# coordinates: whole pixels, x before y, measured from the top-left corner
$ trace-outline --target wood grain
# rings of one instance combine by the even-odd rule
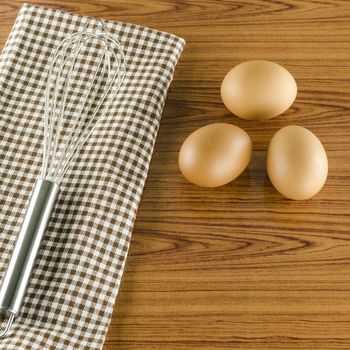
[[[111,0],[67,1],[42,0],[35,3],[83,14],[136,23],[174,33],[185,38],[187,44],[169,93],[146,186],[134,230],[131,248],[122,285],[104,349],[141,350],[249,349],[253,350],[290,349],[350,349],[350,116],[350,2],[338,0],[251,0],[229,1]],[[218,189],[198,189],[183,179],[177,167],[178,150],[185,137],[196,128],[217,121],[230,122],[242,127],[251,135],[254,143],[253,159],[247,170],[233,183]],[[330,172],[325,188],[312,200],[300,202],[285,201],[272,187],[265,173],[265,151],[270,138],[279,128],[293,123],[308,127],[322,140],[329,157]],[[297,99],[290,110],[276,119],[260,123],[240,120],[227,112],[220,100],[219,87],[226,72],[237,63],[251,59],[270,59],[287,67],[296,79],[299,89]],[[5,42],[22,1],[2,0],[0,4],[0,42]]]

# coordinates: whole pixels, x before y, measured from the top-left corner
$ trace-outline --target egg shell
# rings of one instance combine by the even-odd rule
[[[309,199],[318,193],[324,185],[326,181],[328,172],[328,162],[327,155],[323,146],[319,139],[310,131],[303,127],[292,125],[283,128],[276,132],[269,144],[267,156],[267,173],[273,185],[281,194],[290,199],[299,200]]]
[[[215,123],[200,128],[195,131],[186,138],[181,147],[178,161],[180,170],[186,179],[196,185],[206,187],[215,187],[224,185],[230,182],[240,175],[247,166],[251,158],[252,148],[252,143],[248,134],[240,128],[231,124],[221,123]]]
[[[237,116],[243,119],[254,120],[261,120],[273,118],[283,113],[291,106],[295,99],[297,94],[297,85],[292,75],[285,68],[278,64],[270,61],[258,60],[251,60],[240,64],[231,69],[227,74],[224,79],[221,86],[221,97],[227,109]]]

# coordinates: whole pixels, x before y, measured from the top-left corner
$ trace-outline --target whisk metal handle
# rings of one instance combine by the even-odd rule
[[[1,284],[0,291],[0,311],[6,311],[9,315],[10,319],[12,319],[20,314],[26,292],[40,247],[44,235],[58,196],[59,186],[55,183],[46,179],[37,181],[32,194],[13,253]],[[3,338],[7,334],[1,334]]]

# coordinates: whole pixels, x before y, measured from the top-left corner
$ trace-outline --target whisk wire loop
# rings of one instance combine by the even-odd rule
[[[51,180],[59,184],[70,165],[71,161],[96,128],[102,117],[111,104],[112,99],[106,100],[112,89],[118,92],[125,75],[125,60],[122,48],[118,40],[106,31],[102,21],[101,22],[103,32],[84,31],[72,34],[69,38],[64,39],[56,50],[50,66],[46,92],[45,111],[44,155],[41,178]],[[84,61],[88,60],[84,55],[85,51],[92,55],[100,56],[93,68],[86,68]],[[77,91],[83,97],[79,102],[75,101],[75,88],[83,83],[86,84],[86,92]],[[74,78],[83,74],[83,79],[78,84]],[[72,103],[74,108],[72,112]]]
[[[76,142],[72,151],[69,155],[65,160],[62,169],[59,174],[58,178],[56,178],[56,181],[60,181],[70,165],[72,159],[86,141],[89,138],[100,121],[100,119],[95,121],[98,111],[103,116],[112,101],[111,99],[104,107],[101,112],[100,109],[110,91],[114,84],[116,77],[120,75],[119,69],[117,70],[106,87],[104,94],[100,97],[99,102],[91,114],[92,115],[86,127],[82,131],[81,129],[81,134],[77,135],[77,139],[80,139],[80,141]],[[87,130],[93,123],[93,128],[91,128],[85,137],[81,137],[83,132]],[[121,81],[119,79],[117,86],[117,90],[120,87]],[[110,65],[108,65],[108,71],[110,75]]]
[[[57,120],[57,126],[56,124],[57,130],[53,145],[52,158],[55,161],[55,157],[58,150],[57,150],[62,130],[66,105],[68,94],[68,88],[71,84],[72,80],[72,75],[75,65],[78,56],[83,46],[83,42],[81,42],[78,47],[74,56],[72,60],[72,63],[69,69],[67,76],[64,80],[63,95],[63,100],[60,106],[59,116]],[[55,102],[57,99],[57,95],[58,91],[55,88]],[[58,83],[61,77],[62,69],[59,76]],[[54,105],[53,113],[55,113],[55,109],[56,105]],[[64,65],[68,60],[66,58]],[[50,134],[52,135],[52,131]]]
[[[71,134],[72,134],[63,152],[64,154],[68,154],[69,151],[76,141],[76,137],[77,139],[78,135],[74,133],[75,128],[76,129],[81,130],[81,128],[83,121],[82,115],[84,107],[84,106],[87,102],[87,100],[93,86],[91,83],[85,96],[84,100],[81,104],[80,108],[77,112],[77,118],[74,118],[74,123],[71,128]],[[57,166],[54,171],[53,176],[54,179],[56,179],[58,175],[60,167],[62,166],[63,158],[64,157],[60,157]],[[96,77],[96,75],[101,66],[103,59],[103,55],[99,60],[97,69],[95,71],[94,75],[92,79],[94,81]],[[90,99],[90,101],[88,109],[90,108],[93,103],[93,99]],[[101,80],[100,82],[97,91],[99,90],[101,84]]]

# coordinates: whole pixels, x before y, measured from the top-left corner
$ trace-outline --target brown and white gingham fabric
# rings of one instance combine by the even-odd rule
[[[43,243],[21,316],[17,318],[9,337],[0,341],[0,348],[5,350],[36,349],[60,349],[64,350],[101,349],[109,323],[123,272],[133,225],[146,177],[168,88],[176,65],[184,45],[184,40],[169,34],[130,24],[105,21],[105,27],[118,38],[124,50],[126,61],[126,76],[117,97],[108,110],[104,118],[73,162],[61,185],[59,200]],[[24,4],[21,10],[0,58],[0,276],[2,276],[12,252],[33,186],[39,176],[42,160],[45,90],[48,66],[52,51],[66,35],[83,28],[93,19],[86,17]]]

